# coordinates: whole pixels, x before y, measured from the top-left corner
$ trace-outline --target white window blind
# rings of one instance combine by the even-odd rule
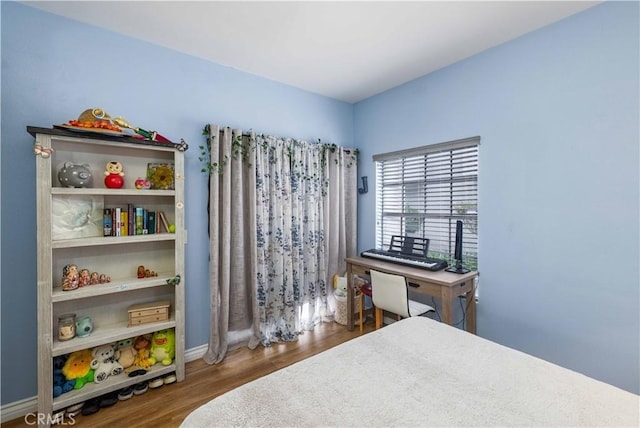
[[[429,239],[429,257],[440,258],[454,265],[454,256],[457,220],[463,220],[463,267],[477,271],[478,223],[478,149],[480,137],[471,138],[373,156],[376,166],[376,248],[388,250],[392,235],[401,235],[425,238]]]

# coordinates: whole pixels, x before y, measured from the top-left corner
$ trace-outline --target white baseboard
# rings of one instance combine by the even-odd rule
[[[30,413],[37,412],[37,396],[32,397],[9,403],[0,407],[0,422],[4,423],[14,419],[20,418]],[[204,344],[187,350],[185,352],[185,362],[189,362],[201,358],[206,352],[208,348],[208,344]]]
[[[23,417],[29,413],[37,412],[37,396],[32,397],[20,400],[4,405],[0,408],[0,421],[4,423],[11,420]]]
[[[191,348],[185,351],[185,362],[190,362],[203,357],[206,352],[208,349],[208,344],[204,344],[193,348]]]

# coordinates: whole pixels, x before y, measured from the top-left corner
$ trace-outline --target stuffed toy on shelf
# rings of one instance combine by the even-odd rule
[[[169,366],[173,361],[175,353],[175,333],[173,329],[167,329],[155,332],[152,337],[151,343],[150,356],[149,360],[151,365],[155,365],[159,361],[162,365]]]
[[[104,382],[108,377],[117,375],[123,372],[124,370],[122,366],[115,358],[115,353],[116,349],[115,344],[106,344],[95,347],[92,351],[93,360],[91,366],[94,370],[94,382],[99,383]]]
[[[69,356],[62,369],[63,374],[67,380],[75,380],[74,389],[80,389],[87,383],[93,382],[94,378],[94,371],[91,367],[93,357],[89,349],[86,349],[78,351],[72,352]]]
[[[150,363],[151,335],[149,334],[144,334],[136,337],[133,342],[133,347],[136,352],[134,357],[134,361],[132,365],[125,370],[128,373],[138,370],[148,370],[152,364]]]
[[[130,338],[119,341],[116,346],[116,358],[119,364],[126,370],[134,364],[136,353],[137,353],[133,346],[133,338]]]
[[[64,355],[53,357],[53,397],[57,397],[64,393],[68,392],[74,389],[75,384],[75,380],[70,380],[66,378],[62,371],[63,368],[68,358]]]

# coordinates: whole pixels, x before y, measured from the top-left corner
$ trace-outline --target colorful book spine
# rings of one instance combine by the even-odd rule
[[[117,207],[116,209],[115,207],[115,236],[121,236],[121,208]]]
[[[112,225],[111,236],[116,236],[118,222],[116,218],[116,209],[114,208],[111,209],[112,219]]]
[[[121,222],[120,221],[121,232],[121,236],[127,236],[128,234],[128,213],[126,210],[122,209],[120,216]]]
[[[106,236],[112,236],[112,211],[109,207],[104,209],[103,222],[103,235]]]
[[[148,211],[148,233],[151,234],[155,234],[156,232],[156,212],[152,211]]]
[[[133,204],[127,204],[128,220],[128,235],[135,235],[135,212]]]
[[[136,229],[136,235],[142,235],[143,233],[143,221],[144,211],[142,207],[136,207],[135,209],[136,215],[135,213]]]
[[[148,234],[148,211],[149,210],[145,209],[143,211],[143,234]]]
[[[159,217],[162,223],[162,225],[165,229],[165,233],[169,233],[169,226],[167,222],[166,218],[163,211],[159,211],[158,213],[158,217]]]

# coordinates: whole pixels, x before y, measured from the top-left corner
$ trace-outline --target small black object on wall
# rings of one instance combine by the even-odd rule
[[[358,188],[358,193],[360,194],[364,194],[368,192],[368,189],[367,176],[363,176],[362,178],[361,176],[362,183],[362,187]]]

